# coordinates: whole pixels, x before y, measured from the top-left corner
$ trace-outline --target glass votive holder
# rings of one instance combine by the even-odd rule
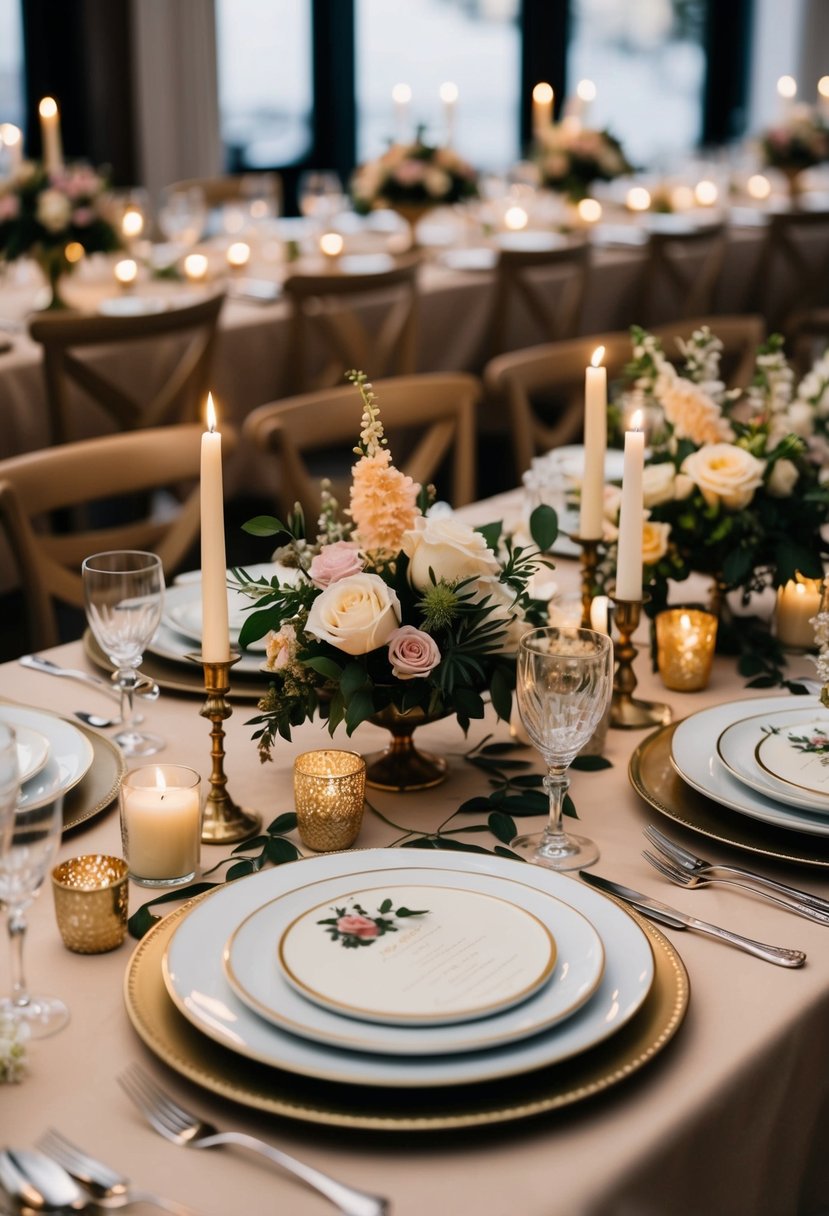
[[[656,618],[657,662],[660,675],[665,686],[670,689],[680,691],[694,691],[704,689],[709,681],[717,634],[717,618],[714,614],[695,608],[678,607],[659,613]]]
[[[201,777],[195,770],[179,765],[166,763],[146,766],[127,772],[122,780],[119,797],[123,852],[128,864],[130,878],[139,885],[153,887],[181,885],[193,879],[199,866],[202,822]]]
[[[294,790],[298,831],[303,844],[315,851],[334,851],[348,849],[357,838],[362,823],[365,789],[366,767],[364,757],[349,751],[325,749],[301,753],[294,762]]]
[[[121,945],[126,936],[128,903],[128,865],[122,858],[99,854],[91,854],[71,858],[57,865],[52,872],[52,885],[57,924],[64,944],[71,951],[84,954],[106,953]]]
[[[822,588],[822,580],[807,578],[798,573],[795,578],[778,588],[775,608],[774,621],[775,634],[780,645],[789,650],[810,651],[816,648],[815,630],[813,620],[820,609]]]

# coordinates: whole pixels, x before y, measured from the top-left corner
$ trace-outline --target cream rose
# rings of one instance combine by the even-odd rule
[[[786,459],[778,459],[773,466],[767,483],[769,494],[778,498],[790,497],[799,478],[799,470],[794,463]]]
[[[642,549],[642,559],[644,564],[652,565],[661,560],[667,552],[671,526],[667,523],[645,520],[643,524]]]
[[[72,208],[69,200],[61,191],[54,189],[45,189],[38,198],[36,209],[36,217],[38,222],[50,232],[56,233],[66,228],[69,222]]]
[[[673,501],[675,494],[675,487],[676,473],[673,464],[668,461],[655,464],[647,464],[643,470],[643,504],[646,509]]]
[[[404,533],[401,544],[402,550],[409,558],[408,578],[411,584],[419,590],[426,590],[431,584],[429,570],[433,571],[435,580],[451,583],[471,577],[483,577],[496,574],[499,568],[495,554],[489,549],[483,536],[455,517],[417,517],[414,528]]]
[[[305,627],[305,632],[351,655],[363,655],[386,644],[400,623],[400,605],[397,595],[378,575],[363,573],[338,580],[321,593],[313,603]]]
[[[487,576],[478,579],[473,588],[476,600],[488,597],[492,611],[488,619],[502,623],[505,628],[505,636],[501,644],[503,651],[509,653],[517,652],[521,638],[529,627],[520,608],[514,602],[515,597],[513,591],[496,577]]]
[[[762,484],[765,464],[744,449],[728,443],[707,444],[686,458],[682,466],[682,471],[691,477],[710,506],[721,504],[729,510],[735,511],[743,509],[751,503],[755,492]]]

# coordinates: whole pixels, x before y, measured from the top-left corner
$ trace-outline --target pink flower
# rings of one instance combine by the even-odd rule
[[[20,202],[18,196],[14,194],[0,195],[0,222],[17,219],[20,211]]]
[[[77,227],[85,227],[90,225],[93,221],[95,217],[94,211],[89,207],[80,207],[75,209],[72,215],[72,223]]]
[[[312,560],[309,571],[311,579],[315,585],[323,589],[345,577],[362,572],[365,564],[355,543],[346,541],[338,541],[322,547]]]
[[[438,646],[429,634],[408,625],[400,627],[390,636],[388,654],[394,676],[401,679],[424,678],[441,663],[441,656]]]
[[[353,914],[340,917],[337,922],[336,928],[340,933],[355,936],[362,939],[370,939],[379,936],[379,929],[374,921],[364,916]]]

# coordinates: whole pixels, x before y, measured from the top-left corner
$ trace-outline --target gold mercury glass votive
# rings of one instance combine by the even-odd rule
[[[362,756],[348,751],[323,749],[299,754],[294,763],[294,791],[299,835],[304,845],[315,851],[334,851],[348,849],[357,838],[362,822],[365,790],[366,766]]]
[[[703,610],[680,607],[664,611],[656,616],[657,662],[661,678],[667,688],[679,691],[694,691],[704,689],[709,681],[717,635],[717,617]]]
[[[71,951],[84,954],[104,953],[119,947],[126,937],[128,902],[128,865],[123,859],[107,855],[95,854],[75,857],[61,863],[52,870],[52,882],[57,923],[64,944]]]

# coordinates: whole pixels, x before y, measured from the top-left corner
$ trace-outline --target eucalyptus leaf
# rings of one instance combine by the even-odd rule
[[[265,515],[259,515],[242,524],[242,529],[250,535],[261,537],[269,537],[290,531],[280,520],[274,517]]]
[[[272,821],[266,830],[270,834],[283,834],[295,829],[297,825],[297,817],[295,812],[285,812]]]

